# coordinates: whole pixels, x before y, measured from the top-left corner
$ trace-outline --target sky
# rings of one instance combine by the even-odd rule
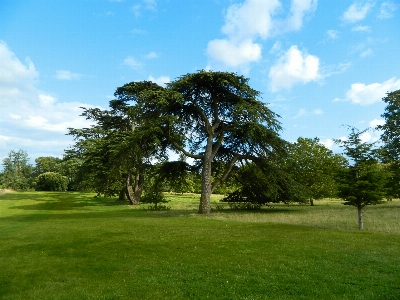
[[[298,137],[317,138],[326,146],[336,152],[341,150],[332,141],[349,135],[348,126],[353,126],[361,130],[384,123],[381,116],[385,108],[382,98],[389,92],[400,89],[400,2],[396,0],[318,0],[85,0],[0,0],[0,161],[12,150],[25,150],[32,161],[39,156],[62,157],[64,150],[73,145],[72,137],[67,135],[69,127],[76,128],[87,127],[91,124],[80,115],[83,107],[99,107],[106,110],[117,87],[133,81],[150,80],[162,85],[180,76],[200,70],[227,71],[246,76],[251,87],[261,92],[261,100],[278,115],[283,128],[281,137],[293,143]],[[379,132],[370,131],[363,134],[363,140],[370,142],[379,138]]]

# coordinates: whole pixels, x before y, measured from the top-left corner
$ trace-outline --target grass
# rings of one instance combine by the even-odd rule
[[[276,205],[274,209],[265,209],[258,212],[216,211],[209,216],[197,216],[198,195],[169,195],[171,210],[159,212],[130,207],[113,199],[93,198],[92,194],[72,193],[14,192],[0,195],[0,299],[400,299],[400,259],[399,200],[368,208],[365,217],[366,232],[357,231],[356,209],[341,205],[335,200],[318,202],[316,207],[301,205]],[[213,207],[219,198],[215,197]]]

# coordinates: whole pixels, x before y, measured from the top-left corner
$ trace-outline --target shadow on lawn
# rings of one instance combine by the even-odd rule
[[[9,207],[11,209],[36,210],[73,210],[77,208],[89,207],[94,206],[116,206],[127,205],[127,201],[119,201],[111,198],[93,197],[86,194],[78,193],[47,192],[45,193],[31,193],[23,194],[25,193],[11,194],[7,195],[7,197],[2,199],[15,201],[22,200],[28,200],[40,202],[35,204],[21,205],[17,205]],[[26,195],[26,198],[23,196]]]

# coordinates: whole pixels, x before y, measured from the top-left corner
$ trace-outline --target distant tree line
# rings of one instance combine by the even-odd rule
[[[27,153],[21,150],[11,151],[3,161],[3,170],[0,174],[0,186],[18,190],[29,189],[61,191],[67,190],[92,191],[104,196],[117,197],[134,205],[141,202],[162,201],[164,192],[188,193],[200,193],[199,213],[210,214],[210,193],[226,194],[224,200],[239,207],[252,209],[278,202],[293,202],[314,204],[316,200],[328,197],[338,197],[344,199],[344,204],[354,206],[358,209],[359,225],[362,230],[362,210],[366,205],[377,204],[384,200],[399,197],[400,121],[400,91],[391,92],[382,100],[388,104],[383,117],[387,123],[377,128],[383,132],[381,140],[374,143],[363,142],[361,138],[364,132],[352,127],[346,140],[335,140],[343,149],[343,154],[335,154],[316,139],[299,137],[296,142],[287,142],[280,137],[281,126],[278,115],[273,112],[259,99],[260,93],[249,86],[248,79],[235,73],[200,71],[182,76],[163,87],[148,81],[127,83],[115,91],[115,99],[110,101],[109,109],[83,108],[83,116],[94,123],[90,128],[69,128],[69,134],[74,137],[75,145],[66,151],[63,158],[43,157],[35,159],[35,166],[30,166]],[[175,153],[176,160],[171,162],[171,153]]]

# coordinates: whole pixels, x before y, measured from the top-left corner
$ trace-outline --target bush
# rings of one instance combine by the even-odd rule
[[[148,206],[148,209],[153,210],[168,210],[171,208],[165,205],[161,205],[166,203],[171,202],[165,198],[161,191],[156,187],[154,186],[142,196],[140,200],[143,203],[153,204]]]
[[[66,191],[68,186],[69,181],[68,181],[67,177],[61,175],[61,174],[53,172],[47,172],[42,174],[37,177],[36,188],[36,190],[41,191]]]

